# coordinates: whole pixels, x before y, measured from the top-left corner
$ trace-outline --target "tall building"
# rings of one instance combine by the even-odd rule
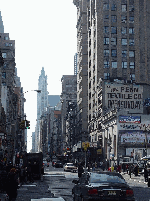
[[[42,140],[40,134],[40,121],[42,117],[42,115],[44,115],[46,113],[48,105],[48,100],[47,83],[47,76],[45,74],[44,67],[42,67],[41,73],[38,80],[38,90],[42,90],[41,91],[40,93],[37,93],[37,121],[35,135],[35,148],[36,152],[39,151],[41,151],[42,143],[41,145]]]
[[[74,56],[74,75],[77,75],[77,52]]]
[[[119,154],[124,155],[128,149],[127,147],[124,151],[118,137],[123,135],[123,131],[119,131],[126,128],[125,132],[130,132],[128,127],[123,127],[119,124],[117,129],[119,114],[124,115],[132,114],[141,116],[146,111],[143,107],[143,101],[151,96],[149,95],[150,81],[150,28],[148,23],[150,18],[149,1],[143,0],[139,1],[135,0],[121,0],[117,1],[113,0],[107,0],[103,1],[99,0],[90,0],[87,14],[89,19],[87,24],[88,30],[88,109],[88,125],[90,136],[90,142],[96,147],[98,147],[99,138],[105,155],[109,161],[110,155],[108,151],[110,149],[109,144],[113,148],[114,146],[114,155],[116,155],[116,160],[119,160]],[[140,134],[139,126],[135,127],[134,125],[128,125],[130,129],[135,128],[133,132],[137,130]],[[115,115],[113,111],[111,111],[118,108],[118,112],[116,115],[116,121],[113,121]],[[128,146],[132,149],[132,145],[129,144]],[[120,144],[121,146],[121,150],[118,149]],[[146,119],[143,116],[142,119]]]
[[[75,75],[63,75],[62,80],[61,78],[62,84],[62,88],[61,101],[62,105],[61,110],[61,120],[62,130],[62,134],[63,144],[62,142],[63,149],[66,149],[67,147],[67,139],[66,124],[68,109],[70,103],[74,103],[76,106],[77,100],[77,76]]]
[[[4,28],[2,19],[1,12],[0,10],[0,33],[4,33]]]
[[[87,116],[88,110],[88,43],[87,20],[87,7],[89,4],[89,0],[73,0],[74,5],[76,5],[77,9],[77,27],[76,25],[77,31],[77,122],[79,130],[78,133],[78,142],[82,141],[83,142],[88,140],[88,114]]]

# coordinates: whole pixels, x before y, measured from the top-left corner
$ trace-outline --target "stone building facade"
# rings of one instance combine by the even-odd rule
[[[68,107],[70,103],[74,103],[76,106],[77,102],[77,76],[75,75],[63,75],[62,80],[61,78],[62,83],[62,87],[61,102],[62,103],[61,110],[61,119],[62,131],[62,135],[63,143],[62,141],[63,147],[64,152],[67,147],[67,143],[68,145],[67,139],[69,139],[71,138],[67,138],[66,127],[66,123],[68,112]]]

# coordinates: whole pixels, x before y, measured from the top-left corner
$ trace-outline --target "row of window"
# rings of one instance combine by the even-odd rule
[[[112,26],[111,29],[111,34],[117,34],[117,27]],[[109,27],[110,26],[104,26],[104,33],[108,34],[110,32]],[[123,34],[127,34],[127,27],[122,27],[121,30],[122,35]],[[134,29],[135,28],[131,27],[129,29],[129,34],[134,34]]]
[[[5,46],[12,46],[12,43],[5,43]]]
[[[135,11],[134,10],[134,5],[129,5],[129,9],[127,9],[127,4],[122,4],[121,7],[121,11],[124,12],[125,12],[129,10],[131,12]],[[106,11],[110,10],[109,9],[109,4],[104,4],[103,6],[103,10]],[[116,4],[112,4],[111,7],[111,11],[116,11],[117,9]]]
[[[135,62],[129,62],[129,68],[134,69],[135,67]],[[104,68],[109,68],[109,61],[104,61]],[[111,62],[112,68],[117,68],[117,62],[113,61],[115,62]],[[127,62],[125,61],[123,62],[122,63],[122,68],[127,68]]]
[[[126,15],[122,15],[121,17],[121,21],[122,23],[126,23],[127,21],[127,16]],[[111,15],[111,22],[115,23],[116,21],[117,23],[117,16],[115,15]],[[134,23],[134,16],[129,16],[129,23]],[[104,15],[104,19],[107,23],[108,18],[109,20],[109,15]]]
[[[115,38],[111,38],[111,45],[117,45],[117,39]],[[109,45],[109,38],[108,37],[104,37],[104,45]],[[121,41],[121,45],[127,45],[127,39],[124,38],[124,40],[122,37]],[[129,46],[134,46],[134,39],[129,39]]]
[[[111,56],[113,57],[117,57],[117,50],[116,49],[112,49],[111,52]],[[135,51],[131,50],[133,51],[129,51],[129,57],[135,57]],[[122,50],[122,57],[125,57],[126,59],[127,55],[127,50]],[[104,51],[104,56],[109,56],[109,51],[110,50],[106,49]]]
[[[104,79],[108,79],[106,80],[110,79],[110,73],[104,73]],[[130,78],[131,80],[135,80],[135,74],[130,74]]]

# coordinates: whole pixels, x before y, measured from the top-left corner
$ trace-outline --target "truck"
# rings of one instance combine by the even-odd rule
[[[42,152],[38,152],[40,153],[26,153],[23,157],[23,166],[31,169],[31,173],[33,178],[35,178],[40,179],[41,177],[42,172],[43,174],[43,156]]]

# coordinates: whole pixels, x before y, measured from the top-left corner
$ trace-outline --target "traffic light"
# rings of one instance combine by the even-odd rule
[[[30,121],[26,120],[26,129],[30,129]]]
[[[21,129],[25,129],[25,120],[21,121],[19,124],[19,128]]]

